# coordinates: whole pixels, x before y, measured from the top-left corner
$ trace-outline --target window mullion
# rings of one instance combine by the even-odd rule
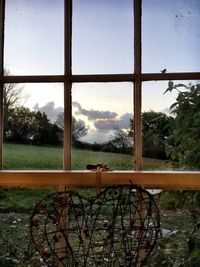
[[[135,76],[134,97],[134,145],[135,165],[135,169],[139,172],[142,168],[142,143],[141,122],[141,25],[142,5],[142,1],[140,0],[135,0],[134,3],[134,64],[135,70],[134,68]]]
[[[64,97],[64,170],[70,170],[71,168],[71,119],[72,115],[71,100],[71,82],[69,78],[71,75],[71,68],[72,70],[71,64],[72,60],[71,59],[71,53],[72,47],[71,49],[72,31],[72,0],[65,0],[65,9],[64,14],[65,18],[64,43],[65,55],[64,62],[65,68]]]
[[[4,30],[5,12],[5,0],[0,0],[0,76],[3,76],[4,60]],[[3,126],[3,83],[0,83],[0,169],[2,169],[3,165]]]

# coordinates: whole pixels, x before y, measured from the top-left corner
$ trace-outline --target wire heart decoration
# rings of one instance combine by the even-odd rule
[[[86,197],[74,191],[69,191],[54,193],[47,196],[37,204],[30,218],[30,235],[36,249],[47,266],[83,267],[94,266],[112,267],[137,266],[142,266],[146,263],[160,233],[160,220],[158,207],[152,196],[149,192],[138,186],[131,185],[129,186],[119,186],[109,187],[105,189],[96,197]]]

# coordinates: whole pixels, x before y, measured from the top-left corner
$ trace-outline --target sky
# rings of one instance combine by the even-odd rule
[[[73,6],[72,65],[72,74],[133,73],[134,59],[133,40],[134,36],[133,29],[133,5],[131,0],[74,0]],[[63,60],[64,50],[63,44],[64,40],[64,23],[63,10],[64,0],[6,0],[5,39],[5,67],[12,75],[35,75],[40,74],[44,75],[63,74],[64,70],[64,64]],[[200,44],[200,0],[170,0],[166,1],[158,0],[143,0],[142,33],[142,72],[159,72],[166,67],[168,72],[200,71],[200,54],[199,50]],[[85,139],[92,141],[105,141],[112,137],[114,128],[126,128],[133,113],[133,85],[129,83],[76,84],[72,88],[73,114],[78,119],[84,120],[89,130]],[[59,112],[63,111],[63,85],[58,83],[50,84],[30,84],[18,85],[24,87],[24,92],[28,97],[23,104],[32,109],[46,111],[53,121]],[[170,105],[175,101],[176,95],[172,94],[162,95],[167,87],[167,82],[143,82],[142,97],[142,112],[151,110],[169,112]]]

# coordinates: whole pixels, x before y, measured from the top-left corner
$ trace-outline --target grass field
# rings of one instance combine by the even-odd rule
[[[46,147],[26,145],[12,144],[4,144],[3,151],[3,168],[7,170],[9,169],[14,170],[46,170],[50,169],[55,170],[59,170],[63,169],[63,147]],[[131,155],[103,152],[97,152],[93,151],[76,149],[72,149],[72,169],[78,170],[85,169],[88,163],[107,163],[111,169],[116,170],[134,170],[134,159]],[[166,161],[156,159],[144,158],[144,169],[161,169],[161,170],[169,168]]]
[[[3,169],[8,170],[62,170],[63,168],[63,148],[59,147],[44,147],[27,145],[11,144],[4,144],[3,151]],[[134,170],[133,164],[134,160],[131,155],[123,154],[90,151],[88,150],[72,149],[72,169],[78,170],[85,169],[88,163],[107,163],[112,170]],[[0,192],[0,212],[27,212],[31,210],[36,202],[52,190],[41,190],[19,189],[14,189],[6,190],[2,189]],[[144,169],[163,169],[167,168],[167,164],[164,160],[150,159],[144,159]]]

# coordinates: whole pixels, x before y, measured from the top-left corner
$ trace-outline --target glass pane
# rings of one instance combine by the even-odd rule
[[[129,0],[119,1],[121,0],[95,0],[91,1],[73,0],[73,55],[72,59],[73,67],[73,74],[114,73],[126,73],[133,72],[133,1]]]
[[[143,82],[142,95],[143,99],[142,106],[143,139],[144,169],[157,169],[190,170],[200,170],[200,127],[200,115],[199,111],[200,103],[200,83],[197,81],[152,81],[152,82]]]
[[[72,165],[74,169],[85,169],[87,164],[105,163],[108,164],[111,169],[133,169],[133,159],[132,155],[133,149],[133,133],[130,133],[130,125],[133,114],[133,87],[132,83],[88,83],[84,84],[74,83],[72,89],[72,110],[73,114],[72,137],[73,144],[72,157]],[[84,129],[85,131],[77,131],[77,129]],[[79,135],[75,134],[79,132]]]
[[[14,75],[60,74],[63,74],[64,70],[64,14],[63,10],[64,2],[63,0],[22,0],[18,1],[12,0],[6,0],[5,19],[5,64],[4,68]]]
[[[199,15],[200,11],[200,1],[192,0],[182,0],[176,1],[170,0],[166,1],[150,0],[143,0],[143,14],[142,18],[143,34],[143,72],[160,72],[166,69],[167,72],[175,72],[200,71],[199,57],[200,35],[200,29],[199,27],[200,19]]]
[[[63,112],[63,84],[52,84],[42,83],[30,84],[4,84],[4,128],[3,165],[4,169],[56,169],[62,169],[63,157],[63,130],[56,123],[58,114]]]

